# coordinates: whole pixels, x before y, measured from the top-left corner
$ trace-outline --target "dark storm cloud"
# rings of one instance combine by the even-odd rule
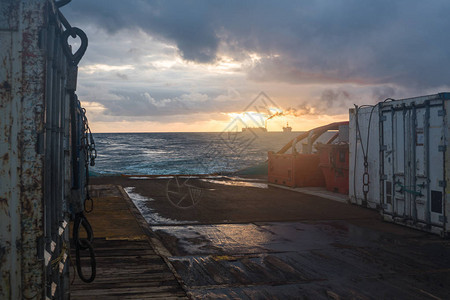
[[[128,76],[126,74],[118,73],[120,72],[116,73],[116,76],[121,79],[124,80],[128,80]]]
[[[318,99],[314,99],[317,101],[301,101],[295,106],[284,109],[280,115],[285,116],[291,116],[300,117],[306,115],[316,115],[329,114],[327,115],[343,114],[347,112],[349,107],[351,107],[357,98],[353,94],[348,91],[341,89],[324,89]]]
[[[295,84],[306,83],[335,83],[380,84],[388,83],[426,89],[449,84],[450,72],[450,56],[448,52],[450,45],[450,37],[447,32],[450,25],[450,2],[442,0],[428,1],[409,0],[401,1],[322,0],[310,1],[157,1],[132,0],[128,1],[110,0],[75,0],[63,9],[69,19],[78,24],[94,23],[112,33],[125,29],[140,29],[152,36],[175,43],[184,59],[204,63],[214,62],[220,49],[225,49],[227,55],[237,58],[245,57],[247,53],[254,52],[264,56],[257,64],[248,70],[249,78],[256,81],[275,81]]]
[[[93,1],[80,0],[72,2],[67,9],[67,14],[80,23],[94,23],[105,29],[110,33],[114,33],[123,29],[140,29],[152,35],[165,39],[176,42],[179,49],[182,55],[185,59],[199,62],[208,62],[214,60],[219,42],[216,36],[214,27],[210,26],[210,7],[199,2],[181,1],[168,2],[150,1],[116,1],[105,0]]]
[[[93,100],[82,98],[86,102],[93,102],[100,103],[105,109],[104,114],[112,116],[135,117],[158,117],[180,115],[191,115],[201,113],[221,112],[223,113],[236,111],[236,100],[220,101],[216,101],[219,97],[224,96],[217,93],[210,93],[210,95],[198,93],[184,93],[181,91],[176,91],[177,96],[173,94],[174,92],[159,93],[140,92],[121,90],[109,91],[109,96]]]

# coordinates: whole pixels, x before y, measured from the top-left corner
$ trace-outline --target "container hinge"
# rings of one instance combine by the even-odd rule
[[[380,176],[380,179],[383,180],[387,180],[387,175],[384,174]]]
[[[439,145],[438,147],[438,151],[441,152],[445,152],[446,150],[446,145]]]
[[[388,205],[384,203],[381,205],[383,210],[386,210],[388,207]]]
[[[445,116],[446,115],[446,111],[444,110],[439,110],[438,112],[438,116]]]
[[[446,216],[440,215],[439,218],[439,222],[443,223],[447,223],[447,217]]]
[[[386,121],[387,119],[388,118],[384,115],[383,114],[380,118],[380,121]]]
[[[36,146],[36,150],[37,154],[43,154],[45,149],[44,140],[45,142],[44,133],[38,133],[37,138]]]
[[[445,188],[446,186],[446,181],[442,180],[443,181],[439,181],[439,187],[441,187]]]
[[[45,42],[47,38],[47,30],[48,29],[44,28],[40,30],[38,34],[38,45],[39,49],[44,50],[45,50],[44,45],[46,44]]]
[[[385,145],[381,145],[380,147],[380,151],[386,151],[387,150],[387,146]]]
[[[37,258],[40,259],[44,259],[44,247],[45,249],[44,237],[40,236],[41,237],[38,237],[36,241],[37,253]]]

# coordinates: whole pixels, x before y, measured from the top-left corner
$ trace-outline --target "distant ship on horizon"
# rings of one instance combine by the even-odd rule
[[[245,132],[262,133],[266,133],[268,132],[266,128],[264,127],[243,127],[241,130],[241,132]]]
[[[283,127],[283,132],[292,132],[292,126],[291,128],[287,122],[287,126],[285,127]]]

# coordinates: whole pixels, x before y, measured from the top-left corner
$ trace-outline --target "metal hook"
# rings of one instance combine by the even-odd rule
[[[63,33],[61,37],[61,41],[63,50],[66,56],[69,60],[72,65],[76,66],[79,62],[83,56],[87,48],[88,44],[88,39],[85,33],[80,29],[76,27],[71,27],[66,29]],[[81,44],[78,50],[74,54],[68,42],[69,35],[70,37],[71,35],[74,39],[77,35],[81,40]]]
[[[61,1],[56,1],[55,4],[57,8],[63,7],[64,6],[71,2],[71,0],[59,0]]]

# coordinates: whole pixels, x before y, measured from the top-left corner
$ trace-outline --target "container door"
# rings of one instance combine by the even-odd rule
[[[427,107],[415,109],[415,115],[416,123],[414,135],[414,142],[415,151],[414,155],[415,159],[415,176],[416,180],[415,184],[416,188],[415,189],[416,193],[413,213],[415,213],[417,220],[426,223],[428,222],[427,217],[429,209],[427,206],[428,192],[428,178],[427,167],[428,147],[429,143],[426,138],[427,134],[426,130],[429,118]]]
[[[381,151],[381,160],[380,160],[382,176],[381,175],[382,198],[381,205],[384,213],[392,215],[394,211],[394,204],[393,181],[394,177],[393,173],[394,163],[394,145],[393,141],[394,133],[394,111],[389,110],[385,110],[380,112],[380,123],[381,145],[380,143]]]
[[[431,224],[442,225],[444,220],[444,191],[445,187],[444,174],[444,163],[445,147],[444,128],[445,130],[444,121],[444,110],[443,106],[433,106],[429,108],[428,136],[429,142],[428,152],[429,150],[428,165],[429,188],[428,192],[430,220]]]
[[[406,222],[410,221],[440,226],[443,224],[444,180],[444,118],[443,102],[433,103],[427,102],[417,105],[412,102],[400,105],[387,105],[381,110],[380,117],[382,129],[380,131],[380,142],[382,185],[383,213]]]
[[[404,217],[409,208],[409,199],[402,189],[407,186],[408,176],[408,169],[405,168],[405,158],[407,143],[407,138],[409,127],[405,126],[409,119],[408,110],[397,110],[392,107],[388,110],[383,110],[381,118],[383,124],[382,137],[383,137],[381,149],[383,154],[383,160],[384,164],[383,168],[384,188],[384,203],[383,207],[386,213],[395,216],[400,216]]]

